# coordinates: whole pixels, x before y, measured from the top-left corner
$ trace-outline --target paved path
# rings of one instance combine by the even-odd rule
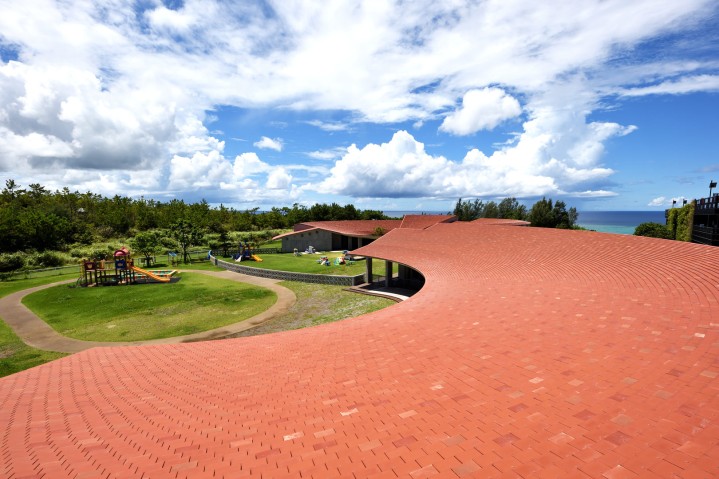
[[[87,341],[70,338],[59,333],[22,304],[21,300],[28,294],[58,285],[71,283],[76,280],[67,280],[23,290],[0,298],[0,316],[27,345],[39,349],[67,353],[75,353],[96,347],[125,346],[157,344],[175,344],[220,338],[252,328],[287,311],[297,301],[294,292],[277,284],[277,280],[255,277],[227,271],[222,272],[191,270],[189,272],[202,274],[263,287],[271,290],[277,294],[277,302],[264,312],[237,323],[194,334],[160,339],[129,342],[113,342]]]

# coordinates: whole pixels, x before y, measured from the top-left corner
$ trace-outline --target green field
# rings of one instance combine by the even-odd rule
[[[205,331],[244,320],[268,309],[277,300],[276,293],[264,288],[188,272],[182,273],[179,281],[167,284],[147,284],[127,286],[84,288],[61,285],[34,293],[25,297],[23,303],[62,335],[78,339],[98,341],[132,341],[173,337]]]
[[[172,292],[166,288],[179,285],[193,285],[191,277],[215,279],[185,272],[181,281],[174,284],[157,284],[95,288],[72,288],[62,286],[46,290],[57,299],[57,314],[70,330],[88,328],[88,334],[97,335],[98,340],[111,340],[126,341],[134,339],[132,335],[142,331],[151,332],[151,322],[165,321],[162,315],[171,311],[175,305],[174,301],[188,301],[185,305],[188,309],[177,316],[176,320],[187,311],[194,311],[192,321],[184,325],[176,323],[168,326],[174,328],[171,335],[182,335],[212,328],[207,325],[206,313],[198,314],[201,309],[195,309],[196,301],[200,302],[199,308],[211,308],[223,305],[224,299],[197,298],[195,292],[185,292],[167,304],[156,295]],[[341,287],[285,281],[280,284],[293,290],[297,296],[297,302],[284,314],[280,317],[240,334],[244,336],[268,333],[311,326],[356,316],[395,304],[390,300],[347,292]],[[38,350],[25,345],[4,322],[0,320],[0,378],[65,356],[66,354]],[[364,272],[364,262],[358,262],[350,273],[339,273],[340,267],[325,267],[313,262],[321,255],[295,257],[290,254],[280,255],[262,255],[263,258],[276,257],[285,261],[284,268],[315,268],[328,274],[359,274]],[[32,287],[78,277],[78,272],[66,275],[0,282],[0,297]],[[186,271],[196,269],[222,271],[208,262],[195,260],[189,265],[180,264],[177,268]],[[90,297],[81,305],[73,299],[72,293],[85,292],[95,295],[104,290],[108,298]],[[132,319],[120,317],[128,312],[131,304],[141,324],[132,326]],[[375,273],[384,273],[384,262],[376,260],[374,264]],[[88,325],[88,315],[97,319],[100,327]],[[228,280],[230,293],[242,285]],[[45,295],[45,304],[51,304],[54,300]],[[284,264],[280,261],[273,268],[282,269]],[[250,262],[245,264],[257,266],[263,263]],[[228,322],[238,322],[238,318],[233,318]],[[113,310],[117,317],[109,315]]]
[[[290,253],[278,254],[269,254],[259,255],[262,260],[261,262],[249,261],[248,260],[234,263],[245,266],[276,270],[329,275],[353,276],[365,273],[366,269],[366,264],[364,260],[354,262],[354,264],[334,265],[334,259],[343,255],[337,252],[333,253],[327,253],[296,256]],[[373,258],[373,275],[384,275],[385,261]],[[331,264],[328,266],[317,263],[322,256],[327,256]],[[232,258],[218,258],[228,262],[234,262]],[[395,273],[397,270],[397,264],[393,264]]]
[[[4,321],[0,321],[0,377],[6,376],[65,356],[67,354],[39,350],[26,345],[19,338]],[[77,273],[68,275],[47,277],[26,280],[0,281],[0,297],[25,289],[76,277]]]

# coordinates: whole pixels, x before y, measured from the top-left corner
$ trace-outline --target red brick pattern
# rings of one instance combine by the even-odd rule
[[[439,223],[448,223],[456,221],[456,216],[452,215],[405,215],[399,228],[424,229]]]
[[[358,252],[408,264],[424,272],[426,287],[410,300],[368,315],[323,326],[260,337],[176,345],[92,349],[0,380],[0,477],[93,477],[446,478],[719,478],[719,249],[671,241],[584,232],[453,223],[422,230],[396,229]]]

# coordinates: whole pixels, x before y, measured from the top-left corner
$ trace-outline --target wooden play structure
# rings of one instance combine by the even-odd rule
[[[133,284],[155,282],[169,283],[176,271],[153,271],[145,270],[135,266],[130,252],[126,247],[122,247],[114,252],[112,265],[108,267],[106,260],[83,260],[82,265],[82,271],[83,275],[78,282],[84,286],[128,285]]]

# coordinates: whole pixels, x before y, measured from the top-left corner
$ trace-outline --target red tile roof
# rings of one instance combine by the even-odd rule
[[[490,225],[521,226],[529,226],[531,223],[527,221],[511,219],[487,218],[480,218],[473,221],[473,223],[488,226],[486,225]]]
[[[400,226],[402,220],[348,220],[346,221],[324,221],[300,223],[294,226],[294,231],[286,233],[273,237],[273,239],[277,239],[297,234],[319,229],[353,237],[365,237],[374,236],[377,228],[381,228],[387,232]]]
[[[402,221],[400,228],[424,229],[439,223],[447,223],[456,221],[456,216],[452,215],[405,215]]]
[[[440,222],[447,222],[455,217],[451,215],[407,215],[401,220],[359,220],[337,221],[327,221],[307,222],[296,224],[293,231],[276,236],[272,239],[278,239],[297,234],[319,229],[353,237],[375,237],[377,228],[382,228],[386,233],[396,228],[425,228]]]
[[[663,240],[588,232],[452,223],[421,230],[398,228],[357,252],[410,264],[425,274],[425,287],[409,300],[368,315],[317,327],[258,337],[167,346],[98,348],[0,379],[0,476],[5,477],[341,477],[522,477],[603,478],[626,477],[719,477],[719,248]]]

